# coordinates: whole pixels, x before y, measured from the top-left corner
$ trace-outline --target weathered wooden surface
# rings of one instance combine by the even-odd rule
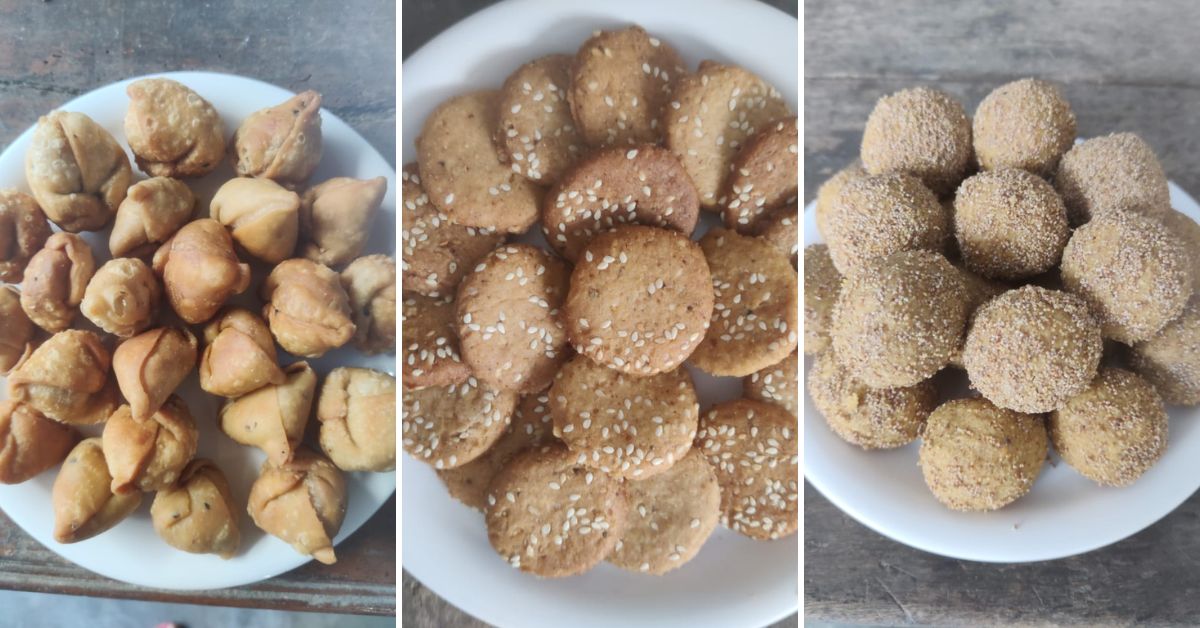
[[[103,2],[0,0],[0,147],[8,144],[42,115],[79,94],[130,76],[167,70],[206,70],[234,73],[264,80],[296,91],[311,88],[323,93],[325,107],[348,122],[395,165],[395,4],[387,0],[356,0],[351,11],[343,3],[240,0],[217,2],[161,2],[136,0]],[[57,557],[0,514],[0,588],[149,600],[312,611],[395,614],[396,519],[394,498],[338,550],[339,562],[331,568],[314,563],[254,586],[186,595],[135,587],[96,576]]]
[[[468,15],[494,3],[494,0],[406,0],[403,5],[402,27],[402,51],[405,58],[439,33]],[[464,613],[446,602],[404,571],[402,582],[402,621],[405,625],[422,627],[433,626],[448,628],[478,628],[488,625]],[[794,0],[769,0],[767,3],[795,16],[798,12],[798,2]],[[770,628],[792,628],[798,625],[798,616],[793,616],[775,624]]]
[[[1200,25],[1200,3],[1181,0],[1150,2],[1093,1],[943,2],[892,2],[885,0],[819,0],[805,3],[805,197],[810,200],[823,180],[857,155],[862,127],[877,97],[914,84],[935,85],[961,98],[969,113],[991,89],[1012,79],[1036,76],[1060,82],[1077,115],[1080,134],[1087,137],[1117,131],[1136,131],[1156,149],[1170,178],[1193,192],[1200,191],[1200,82],[1196,28]],[[1193,625],[1200,620],[1200,497],[1194,497],[1166,518],[1130,539],[1080,557],[1026,565],[991,565],[946,559],[908,548],[876,534],[839,511],[810,486],[805,489],[805,613],[809,623],[987,625],[1014,623],[1022,625]]]

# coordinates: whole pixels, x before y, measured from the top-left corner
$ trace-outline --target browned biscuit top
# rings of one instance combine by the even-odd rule
[[[797,200],[798,184],[798,141],[797,118],[792,117],[772,123],[746,143],[745,147],[734,157],[725,190],[719,201],[726,227],[736,230],[740,233],[757,233],[760,229],[759,222],[765,220],[769,210]]]
[[[515,393],[496,390],[483,384],[472,376],[461,384],[405,391],[402,397],[402,441],[404,449],[417,459],[432,465],[437,469],[454,468],[469,462],[485,452],[502,434],[510,419],[517,400]]]
[[[556,54],[538,58],[523,65],[507,78],[502,88],[499,109],[499,125],[496,130],[496,142],[506,157],[507,161],[525,177],[543,184],[552,184],[581,156],[586,148],[583,138],[575,126],[567,99],[567,90],[571,82],[571,55]]]
[[[798,353],[794,352],[778,363],[755,372],[743,379],[743,395],[747,398],[774,404],[784,408],[795,416],[799,416],[798,403]]]
[[[779,251],[789,257],[794,268],[797,267],[800,218],[798,212],[798,206],[796,202],[791,203],[768,211],[756,222],[755,234]]]
[[[454,324],[455,318],[455,306],[452,300],[430,297],[410,293],[404,295],[402,314],[402,333],[403,355],[402,371],[404,387],[412,389],[434,386],[447,386],[465,381],[470,374],[470,369],[462,360]]]

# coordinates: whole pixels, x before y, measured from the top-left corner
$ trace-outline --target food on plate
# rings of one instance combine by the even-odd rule
[[[249,266],[239,261],[233,249],[233,240],[221,224],[211,219],[200,219],[187,224],[158,249],[153,258],[153,268],[162,278],[168,302],[179,317],[191,325],[207,322],[231,296],[245,292],[251,280]]]
[[[598,31],[582,44],[575,56],[568,95],[571,112],[580,133],[590,146],[629,145],[660,142],[665,133],[659,114],[666,111],[680,78],[688,74],[684,62],[669,44],[651,35],[639,26],[631,26],[620,30]]]
[[[124,198],[132,180],[132,171],[126,154],[110,133],[85,114],[75,112],[55,111],[38,119],[25,160],[25,175],[32,194],[47,217],[65,231],[74,232],[100,230],[110,222]]]
[[[1181,405],[1200,406],[1200,294],[1198,294],[1179,317],[1167,325],[1151,338],[1133,345],[1131,360],[1133,368],[1154,386],[1166,402]]]
[[[348,299],[336,272],[321,264],[305,259],[296,258],[284,261],[272,270],[261,287],[261,295],[265,303],[263,311],[272,335],[284,350],[302,357],[315,358],[344,345],[353,337],[356,327],[352,321]]]
[[[1163,454],[1167,446],[1168,418],[1161,398],[1153,385],[1134,373],[1122,369],[1104,367],[1087,389],[1071,398],[1060,408],[1049,415],[1047,424],[1050,440],[1062,459],[1084,476],[1104,486],[1128,486],[1144,474]]]
[[[754,234],[787,256],[791,261],[793,268],[797,268],[800,228],[798,205],[794,200],[793,202],[768,211],[757,221]]]
[[[593,362],[585,356],[577,355],[563,365],[549,391],[549,405],[554,424],[554,435],[563,441],[581,463],[600,470],[618,479],[641,480],[667,471],[690,450],[697,431],[699,407],[691,375],[685,368],[644,376],[627,374]]]
[[[26,403],[49,418],[72,425],[88,425],[106,421],[118,404],[116,383],[109,377],[110,353],[96,333],[80,330],[66,330],[55,334],[37,347],[7,375],[8,397],[14,401]]]
[[[806,355],[814,355],[823,352],[830,344],[829,333],[832,323],[833,310],[842,285],[842,277],[832,262],[827,245],[823,244],[816,244],[804,248],[804,337],[803,350]]]
[[[452,469],[466,464],[482,455],[500,438],[509,422],[518,400],[515,393],[491,388],[472,376],[462,383],[441,387],[432,387],[405,391],[402,400],[401,421],[403,448],[416,459],[431,465],[436,469]]]
[[[1051,185],[1041,178],[1026,171],[1010,168],[1000,168],[982,172],[967,179],[960,185],[954,200],[953,228],[959,250],[967,268],[988,278],[1002,280],[1020,280],[1043,273],[1058,265],[1070,234],[1065,207]]]
[[[985,170],[1008,168],[1019,168],[1044,177],[1053,175],[1061,158],[1072,146],[1076,136],[1076,117],[1070,105],[1056,85],[1039,79],[1022,79],[1002,85],[988,94],[976,109],[972,128],[974,151],[980,166]]]
[[[917,87],[902,90],[879,99],[866,122],[861,143],[861,158],[865,169],[872,174],[904,173],[920,179],[930,190],[939,195],[950,194],[967,175],[973,156],[971,123],[960,103],[944,92],[926,87]]]
[[[112,355],[112,367],[118,385],[130,407],[133,419],[140,421],[150,419],[163,405],[196,365],[198,344],[194,335],[186,327],[161,327],[144,332],[120,343]]]
[[[199,364],[199,379],[201,388],[210,394],[230,398],[237,398],[269,384],[281,385],[286,377],[278,365],[274,342],[267,324],[257,314],[241,308],[228,308],[205,326],[203,333],[206,345]]]
[[[229,229],[231,237],[253,257],[270,264],[277,264],[292,256],[298,238],[300,198],[296,193],[281,186],[273,180],[264,178],[234,178],[223,184],[217,191],[210,204],[210,216]]]
[[[52,232],[49,222],[33,197],[13,189],[0,189],[0,281],[11,283],[18,283],[22,281],[26,266],[34,254],[43,247]]]
[[[54,516],[53,536],[58,543],[72,543],[82,541],[107,531],[133,513],[141,503],[143,495],[139,490],[121,495],[113,494],[110,488],[112,479],[109,473],[100,438],[95,437],[83,440],[74,447],[67,456],[53,484],[51,499]]]
[[[340,281],[347,294],[356,330],[353,342],[355,347],[366,354],[395,353],[396,341],[396,271],[394,258],[378,254],[358,258],[349,264],[340,274]]]
[[[602,364],[624,372],[643,376],[673,370],[691,355],[703,338],[713,314],[713,277],[703,251],[697,243],[677,232],[645,226],[625,225],[595,237],[584,250],[570,277],[567,297],[562,310],[568,337],[575,350]]]
[[[1185,214],[1177,210],[1171,210],[1166,213],[1162,220],[1163,225],[1173,234],[1181,240],[1185,247],[1190,264],[1193,281],[1193,291],[1200,294],[1200,224]]]
[[[832,349],[843,367],[856,379],[873,388],[889,388],[913,386],[929,378],[946,365],[961,347],[968,317],[967,289],[961,273],[939,254],[921,250],[898,253],[873,261],[860,270],[845,277],[833,314],[831,330]]]
[[[963,348],[963,359],[972,386],[999,407],[1026,413],[1042,413],[1054,410],[1087,387],[1096,374],[1102,351],[1100,327],[1082,299],[1068,293],[1029,285],[996,296],[976,311]]]
[[[814,205],[814,215],[818,231],[825,240],[830,239],[831,233],[828,223],[828,217],[836,199],[841,193],[842,188],[850,181],[868,175],[860,160],[855,160],[836,173],[818,188],[817,196]]]
[[[553,435],[552,418],[549,411],[549,397],[548,390],[540,393],[525,395],[517,406],[509,425],[497,441],[481,455],[466,464],[455,468],[438,470],[438,474],[445,484],[451,496],[474,509],[482,512],[486,506],[487,489],[491,481],[515,455],[527,449],[559,441]]]
[[[251,392],[230,401],[220,409],[218,420],[221,430],[232,439],[241,444],[256,447],[265,452],[271,464],[279,466],[291,461],[302,439],[309,419],[316,390],[317,376],[306,362],[300,361],[287,366],[282,372],[284,379],[278,383],[269,383]]]
[[[725,226],[741,233],[756,234],[761,228],[761,223],[771,210],[796,201],[798,192],[798,118],[788,117],[766,126],[741,149],[732,160],[725,190],[719,199]]]
[[[275,465],[268,461],[264,463],[249,493],[248,511],[257,527],[288,543],[299,553],[311,556],[323,564],[335,564],[336,558],[332,540],[340,529],[346,510],[346,488],[344,476],[328,459],[304,447],[299,447],[294,453],[292,460],[282,465]]]
[[[567,91],[571,83],[572,56],[564,54],[552,54],[530,61],[519,68],[504,81],[498,106],[499,120],[494,136],[505,160],[527,178],[545,185],[552,185],[583,154],[586,144],[572,117]]]
[[[476,265],[477,260],[504,241],[504,236],[490,229],[462,226],[452,222],[429,201],[429,197],[422,187],[416,164],[405,164],[402,175],[402,262],[403,290],[433,297],[451,296],[463,276]]]
[[[404,386],[410,390],[433,386],[447,386],[462,383],[471,375],[471,369],[462,359],[456,330],[457,324],[454,301],[408,293],[405,298],[402,313],[403,317],[402,340],[404,347],[402,370]]]
[[[660,575],[684,565],[696,555],[717,525],[721,512],[721,492],[715,471],[698,449],[692,449],[668,470],[652,477],[624,482],[628,505],[625,530],[609,557],[609,562],[629,571]]]
[[[1048,450],[1048,440],[1043,417],[999,408],[985,398],[970,398],[951,401],[940,406],[930,414],[924,430],[919,456],[919,463],[927,485],[939,502],[952,509],[962,511],[990,511],[1006,506],[1029,492],[1045,461]]]
[[[129,188],[125,198],[118,207],[113,227],[108,240],[111,253],[115,257],[148,257],[191,219],[195,210],[196,200],[189,187],[181,181],[167,177],[154,177],[136,183]]]
[[[562,577],[582,573],[607,558],[624,532],[629,515],[629,506],[623,484],[602,471],[584,466],[577,461],[577,456],[562,445],[547,445],[519,452],[502,470],[489,486],[485,513],[489,541],[497,553],[514,568],[542,577]]]
[[[747,399],[738,399],[717,404],[701,416],[696,446],[715,469],[721,489],[721,522],[731,529],[756,540],[778,539],[794,534],[798,527],[798,450],[796,417],[779,406]]]
[[[66,330],[74,320],[77,309],[84,297],[86,288],[95,271],[94,255],[85,240],[76,234],[61,232],[50,236],[42,249],[35,253],[27,265],[20,295],[20,304],[27,317],[38,326],[52,333]]]
[[[307,90],[277,105],[256,111],[244,120],[233,136],[230,157],[235,171],[239,177],[256,177],[291,183],[302,183],[310,177],[321,159],[323,141],[320,110],[322,96],[313,90]]]
[[[148,328],[157,316],[162,289],[152,270],[142,260],[135,258],[117,258],[108,261],[96,271],[87,285],[80,306],[80,311],[85,317],[104,331],[123,338],[128,338]]]
[[[690,237],[697,224],[699,209],[696,190],[679,160],[669,150],[653,145],[637,145],[633,147],[613,147],[592,152],[563,174],[557,185],[550,189],[544,198],[541,215],[543,235],[554,249],[569,261],[576,264],[583,249],[597,233],[609,230],[618,225],[632,223],[671,229]]]
[[[0,286],[0,320],[3,324],[0,328],[0,375],[6,375],[33,347],[35,327],[20,307],[20,296],[16,288],[11,286]]]
[[[460,95],[441,104],[426,120],[416,144],[422,186],[435,209],[456,224],[503,233],[523,233],[536,221],[543,191],[539,186],[519,173],[520,167],[504,163],[494,145],[492,135],[498,126],[500,91],[486,90]]]
[[[560,313],[567,291],[570,270],[567,265],[544,250],[527,244],[514,244],[499,248],[481,259],[458,287],[455,305],[457,325],[456,329],[463,360],[480,380],[493,387],[521,393],[537,392],[545,388],[568,357],[568,343]]]
[[[238,507],[225,476],[211,460],[197,459],[186,465],[175,484],[157,491],[150,509],[152,523],[159,536],[171,546],[189,553],[212,553],[227,559],[236,555],[240,542],[237,511]]]
[[[1062,278],[1066,289],[1084,299],[1101,324],[1103,336],[1128,344],[1148,339],[1181,314],[1193,292],[1192,258],[1181,240],[1158,221],[1133,212],[1117,211],[1099,215],[1074,232],[1063,253]]]
[[[111,490],[114,495],[123,495],[131,492],[160,490],[174,483],[184,468],[194,457],[198,448],[199,432],[191,413],[181,398],[172,394],[157,411],[144,420],[135,418],[129,405],[122,405],[110,416],[103,429],[102,448],[112,481]]]
[[[337,176],[308,189],[301,198],[300,215],[300,227],[301,243],[296,254],[328,266],[342,266],[360,255],[370,236],[386,190],[387,182],[386,178],[358,179]]]
[[[798,395],[799,381],[799,355],[794,351],[789,356],[777,363],[755,372],[742,379],[742,391],[745,398],[776,404],[786,409],[794,415],[799,417],[799,399]]]
[[[0,403],[0,484],[20,484],[61,463],[79,439],[78,433],[71,427],[47,418],[28,404],[3,399]]]
[[[350,367],[339,367],[332,370],[323,383],[318,401],[316,415],[320,425],[319,441],[322,450],[338,468],[347,471],[392,471],[396,463],[396,382],[394,376],[373,369]]]
[[[1054,183],[1067,209],[1072,225],[1079,225],[1108,212],[1132,212],[1159,219],[1170,209],[1169,191],[1164,170],[1150,146],[1140,137],[1131,133],[1117,133],[1090,139],[1071,148],[1062,158],[1054,177]]]
[[[841,365],[831,350],[818,355],[807,379],[808,391],[813,403],[834,433],[847,442],[868,450],[900,447],[912,442],[919,437],[926,420],[937,404],[938,390],[931,380],[925,380],[911,386],[899,387],[872,388],[857,379]]]
[[[953,230],[950,214],[918,179],[904,174],[891,174],[853,177],[841,184],[838,193],[832,197],[825,211],[821,228],[834,264],[842,274],[849,274],[860,269],[872,260],[905,250],[925,250],[942,253],[946,240]]]
[[[131,101],[124,120],[125,135],[139,168],[151,176],[162,176],[184,178],[204,176],[217,168],[225,154],[226,144],[225,127],[218,113],[212,105],[193,90],[174,80],[163,78],[151,78],[134,81],[125,88]]]

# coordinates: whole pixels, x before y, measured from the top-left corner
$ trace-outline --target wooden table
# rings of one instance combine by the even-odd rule
[[[1200,25],[1200,3],[1183,0],[1147,2],[1022,0],[1014,2],[893,2],[889,0],[818,0],[805,3],[805,197],[810,200],[823,180],[857,156],[862,127],[877,97],[911,85],[932,84],[961,98],[970,113],[988,91],[1009,80],[1035,75],[1061,83],[1077,115],[1079,135],[1092,136],[1118,131],[1135,131],[1155,148],[1170,178],[1192,192],[1200,191],[1200,74],[1196,28]],[[865,624],[1081,624],[1085,625],[1194,624],[1200,619],[1200,497],[1195,497],[1152,527],[1110,547],[1073,558],[1025,565],[990,565],[942,558],[900,545],[858,524],[806,485],[805,498],[805,611],[808,621]]]
[[[262,0],[251,2],[161,2],[138,0],[87,2],[0,0],[0,146],[6,145],[43,115],[76,95],[130,76],[165,70],[210,70],[251,76],[296,91],[311,88],[323,92],[324,106],[350,124],[395,166],[395,4],[387,0],[356,0],[351,11],[341,2]],[[132,586],[100,577],[57,557],[0,514],[0,588],[68,594],[277,609],[395,615],[396,504],[394,498],[338,549],[339,563],[328,568],[314,562],[283,575],[249,587],[185,594]]]

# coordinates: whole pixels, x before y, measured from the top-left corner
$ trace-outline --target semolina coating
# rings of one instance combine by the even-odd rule
[[[819,233],[825,238],[829,238],[829,231],[826,220],[833,202],[847,182],[868,174],[862,166],[861,160],[856,159],[834,175],[818,188],[814,209],[815,220]]]
[[[1128,344],[1148,339],[1181,313],[1193,292],[1192,271],[1184,244],[1159,221],[1129,212],[1112,212],[1096,218],[1075,231],[1064,251],[1061,269],[1065,288],[1083,298],[1101,323],[1103,336]]]
[[[1132,347],[1131,362],[1134,369],[1154,385],[1165,401],[1172,404],[1190,406],[1200,405],[1200,294],[1189,303],[1180,317],[1168,324],[1153,337]]]
[[[1102,214],[1117,211],[1133,212],[1159,218],[1170,208],[1169,190],[1164,170],[1150,146],[1137,135],[1130,133],[1119,133],[1090,139],[1073,147],[1062,157],[1054,177],[1054,183],[1067,209],[1072,225],[1080,225]]]
[[[1162,220],[1168,231],[1175,235],[1183,242],[1193,277],[1193,292],[1200,292],[1200,224],[1182,212],[1173,209],[1167,212]]]
[[[918,180],[903,173],[859,177],[846,182],[830,204],[823,230],[835,267],[844,274],[850,274],[871,260],[902,251],[921,249],[941,252],[951,231],[950,215],[933,194]]]
[[[955,268],[959,271],[964,280],[966,286],[965,297],[967,303],[968,317],[968,328],[975,314],[981,306],[990,300],[1006,291],[1007,287],[1003,284],[986,279],[956,264]],[[965,370],[962,358],[961,346],[959,351],[951,358],[949,366],[960,369]]]
[[[952,192],[967,174],[973,160],[972,133],[971,124],[961,104],[945,92],[925,87],[917,87],[900,91],[882,98],[877,102],[867,121],[864,129],[860,153],[865,169],[872,174],[899,172],[917,177],[935,193],[942,195]]]
[[[808,391],[814,405],[822,415],[833,432],[847,442],[867,450],[895,448],[906,445],[917,439],[929,415],[937,405],[938,391],[930,379],[912,386],[891,388],[871,388],[855,378],[842,366],[831,352],[827,351],[817,357],[807,379]]]
[[[833,310],[842,282],[842,277],[833,264],[826,245],[816,244],[804,248],[804,337],[803,350],[806,355],[814,355],[825,351],[830,344],[829,335]]]
[[[1018,168],[1046,178],[1053,174],[1062,156],[1071,148],[1076,136],[1076,117],[1069,103],[1055,84],[1037,79],[1022,79],[998,87],[986,96],[976,109],[972,129],[975,156],[981,168],[987,170]]]
[[[1101,330],[1083,300],[1069,293],[1029,285],[1000,294],[981,307],[974,315],[963,350],[963,361],[973,387],[997,406],[1019,412],[1044,413],[1060,408],[1069,398],[1083,390],[1096,374],[1102,352]]]
[[[1002,508],[1028,493],[1040,472],[1048,452],[1048,437],[1042,417],[999,408],[983,397],[948,401],[933,411],[927,421],[919,454],[919,463],[927,485],[939,502],[952,509],[962,511],[990,511]]]
[[[841,363],[853,376],[869,386],[879,388],[911,386],[929,378],[946,365],[960,348],[968,316],[966,289],[961,273],[939,254],[926,251],[905,251],[873,262],[859,272],[846,277],[834,309],[831,332],[832,347]]]
[[[1049,415],[1047,425],[1051,442],[1062,458],[1082,475],[1104,486],[1123,487],[1133,483],[1161,458],[1167,446],[1168,418],[1161,398],[1153,385],[1133,372],[1117,368],[1103,368],[1086,390],[1071,398],[1063,407]]]
[[[954,200],[953,220],[955,237],[963,260],[967,268],[988,278],[1002,280],[1018,280],[1043,273],[1058,265],[1070,235],[1065,206],[1051,185],[1041,178],[1026,171],[1012,168],[1004,168],[978,173],[962,183]]]

